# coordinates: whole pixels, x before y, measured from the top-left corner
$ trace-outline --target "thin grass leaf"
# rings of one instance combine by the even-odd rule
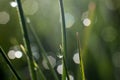
[[[50,69],[53,75],[55,80],[59,80],[59,79],[55,71],[52,67],[47,57],[47,54],[45,50],[42,45],[42,43],[41,43],[39,38],[31,24],[27,24],[29,25],[29,28],[35,38],[36,42],[37,42],[39,47],[41,51],[41,53],[43,57],[43,59],[45,59],[48,65],[48,66]]]
[[[40,77],[40,80],[47,80],[45,76],[40,68],[36,62],[34,60],[34,64],[36,69],[36,74],[37,72],[39,76],[37,77]]]
[[[12,64],[6,55],[5,51],[1,48],[1,45],[0,47],[0,52],[2,55],[4,59],[7,64],[7,65],[10,69],[16,78],[17,80],[21,80],[21,79],[17,72],[14,68]]]
[[[80,45],[79,33],[77,31],[76,35],[77,39],[77,43],[79,55],[80,65],[79,69],[80,68],[81,75],[81,79],[83,80],[87,80],[85,78],[84,65],[83,63],[81,50]]]
[[[16,0],[16,1],[18,5],[18,13],[22,24],[21,24],[23,32],[24,37],[25,39],[24,40],[26,41],[24,41],[27,51],[26,49],[28,57],[28,59],[27,57],[28,61],[27,59],[29,68],[31,79],[32,80],[36,80],[36,76],[34,68],[34,62],[33,64],[34,59],[32,53],[30,45],[30,41],[29,40],[27,28],[25,19],[22,6],[21,4],[21,0]]]
[[[59,0],[60,11],[62,22],[61,27],[61,31],[62,35],[61,33],[62,37],[62,46],[63,50],[62,48],[61,51],[63,54],[63,69],[62,80],[66,80],[66,76],[68,80],[69,80],[68,70],[67,69],[66,63],[67,59],[66,61],[67,57],[67,44],[66,31],[66,27],[65,18],[64,11],[63,0]]]
[[[33,68],[37,70],[35,70],[37,75],[38,74],[40,75],[38,76],[40,79],[41,80],[47,80],[45,77],[45,76],[42,71],[34,59],[34,65],[35,67]],[[26,51],[23,45],[20,45],[20,46],[22,50],[24,54],[25,52],[26,57],[28,57],[28,54],[27,56]]]

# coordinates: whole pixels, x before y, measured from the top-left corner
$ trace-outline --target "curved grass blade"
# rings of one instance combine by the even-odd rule
[[[28,61],[27,59],[30,73],[31,80],[36,80],[36,76],[34,68],[34,64],[33,61],[34,61],[32,53],[30,46],[30,41],[29,40],[27,28],[25,19],[23,9],[21,4],[21,0],[16,0],[16,1],[18,5],[18,13],[22,24],[21,24],[23,32],[24,37],[25,39],[24,38],[25,41],[24,42],[25,44],[28,57],[28,59],[27,57]]]
[[[62,47],[61,51],[63,54],[63,69],[62,80],[66,80],[66,76],[68,80],[69,80],[68,70],[67,69],[66,63],[67,59],[66,61],[67,57],[67,44],[66,31],[66,27],[65,18],[64,11],[63,0],[59,0],[60,11],[62,22],[61,27],[61,31],[62,35],[61,33],[62,37]]]
[[[20,76],[18,75],[16,70],[14,68],[12,64],[6,55],[5,52],[1,47],[0,45],[0,52],[2,55],[4,59],[7,64],[7,65],[10,69],[16,78],[17,80],[21,80]]]
[[[77,39],[77,43],[79,55],[80,64],[78,65],[80,66],[81,78],[83,80],[87,80],[85,78],[84,67],[83,63],[81,50],[80,45],[79,33],[77,31],[76,35]]]

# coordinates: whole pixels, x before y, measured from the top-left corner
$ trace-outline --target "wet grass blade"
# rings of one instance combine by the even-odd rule
[[[33,68],[37,70],[35,70],[37,75],[38,74],[40,75],[38,76],[40,79],[41,80],[47,80],[45,77],[45,76],[40,68],[36,62],[34,60],[34,65],[35,67]],[[20,47],[23,52],[23,54],[24,52],[27,58],[28,56],[28,54],[27,56],[26,51],[23,45],[20,45]]]
[[[59,0],[60,11],[62,22],[61,27],[61,31],[62,35],[61,33],[62,37],[62,47],[61,51],[63,55],[63,69],[62,80],[66,80],[66,76],[68,80],[69,80],[68,70],[67,69],[66,63],[67,59],[66,61],[67,57],[67,44],[66,31],[66,27],[65,18],[64,11],[63,0]]]
[[[81,50],[80,44],[79,33],[77,31],[76,35],[77,39],[77,43],[79,55],[80,64],[78,65],[80,66],[81,78],[82,80],[86,80],[85,77],[84,68],[84,64],[83,63]]]
[[[47,80],[45,76],[40,68],[36,62],[34,60],[34,64],[36,69],[36,73],[37,73],[39,78],[41,79],[39,80]]]
[[[1,45],[0,48],[0,52],[2,55],[4,59],[7,64],[7,65],[10,69],[16,78],[17,80],[21,80],[20,76],[17,74],[17,72],[14,68],[12,64],[6,55],[5,51],[1,48]]]
[[[47,57],[47,54],[45,50],[42,45],[42,43],[41,43],[39,38],[37,34],[31,24],[29,22],[28,26],[29,24],[29,28],[35,38],[36,42],[37,42],[40,49],[41,53],[43,57],[43,59],[45,59],[48,65],[48,66],[50,69],[53,75],[55,80],[59,80],[59,79],[55,71],[52,67]]]
[[[33,64],[34,59],[32,53],[30,45],[30,41],[29,40],[27,28],[25,18],[23,11],[22,5],[21,4],[21,0],[16,0],[16,1],[18,5],[18,13],[22,24],[21,24],[23,32],[24,37],[25,39],[24,40],[26,41],[24,41],[27,53],[28,57],[27,60],[28,58],[28,63],[30,74],[31,80],[36,80],[36,74],[34,68],[34,62]]]

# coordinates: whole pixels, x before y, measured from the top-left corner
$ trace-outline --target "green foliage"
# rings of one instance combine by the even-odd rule
[[[12,80],[16,79],[21,80],[30,80],[28,79],[35,80],[71,80],[71,74],[74,80],[118,80],[120,79],[118,74],[120,69],[118,61],[120,57],[119,56],[119,45],[120,47],[119,40],[120,40],[119,35],[119,25],[120,25],[119,21],[120,13],[119,15],[120,5],[118,0],[113,1],[109,0],[103,1],[105,0],[14,0],[18,3],[11,3],[15,1],[5,0],[1,0],[0,3],[0,54],[1,52],[0,59],[1,64],[0,69],[4,71],[0,73],[4,75],[2,80]],[[20,51],[23,53],[21,58],[12,56],[12,59],[10,59],[9,54],[10,49],[14,51],[12,52]],[[59,74],[58,69],[58,64],[62,64],[62,74]],[[78,60],[76,63],[73,58],[76,53],[79,53],[79,58],[74,58]],[[49,59],[48,56],[54,57],[56,63],[52,63],[52,59]],[[44,65],[44,59],[47,66],[47,70]],[[6,67],[6,63],[9,68],[5,69]],[[12,75],[10,71],[12,71]],[[7,77],[4,76],[9,76]]]

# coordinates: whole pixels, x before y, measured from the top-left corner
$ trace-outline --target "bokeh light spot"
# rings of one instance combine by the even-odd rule
[[[57,71],[59,74],[62,74],[63,70],[63,65],[61,63],[59,66],[58,64]]]
[[[53,69],[55,67],[56,63],[56,59],[55,58],[51,56],[47,56],[48,59]],[[42,62],[42,63],[45,69],[49,69],[47,62],[44,58]]]
[[[83,21],[84,26],[88,27],[89,25],[90,27],[91,22],[92,21],[88,18],[85,18]]]
[[[107,42],[111,42],[115,40],[117,36],[117,32],[116,29],[110,26],[111,27],[107,27],[103,28],[102,33],[103,40]]]
[[[9,22],[10,18],[9,14],[7,12],[3,11],[4,12],[0,12],[0,24],[7,24]]]
[[[80,62],[79,57],[79,53],[75,53],[73,57],[73,61],[77,64],[81,63]]]
[[[21,51],[16,51],[15,54],[16,59],[17,58],[21,58],[23,54]]]
[[[8,57],[11,59],[15,59],[15,51],[14,50],[10,50],[8,53]]]
[[[17,6],[17,2],[13,1],[14,2],[10,2],[10,4],[12,7],[16,7]]]
[[[120,68],[120,52],[117,52],[113,54],[112,59],[113,63],[115,67]]]
[[[38,3],[34,0],[25,0],[23,3],[23,9],[26,15],[34,15],[38,10]]]
[[[74,16],[69,13],[65,13],[65,16],[66,28],[71,28],[75,22],[75,20]],[[62,21],[61,16],[60,18],[60,24]]]
[[[69,80],[74,80],[74,77],[71,75],[69,75]],[[66,80],[68,80],[67,77]]]

